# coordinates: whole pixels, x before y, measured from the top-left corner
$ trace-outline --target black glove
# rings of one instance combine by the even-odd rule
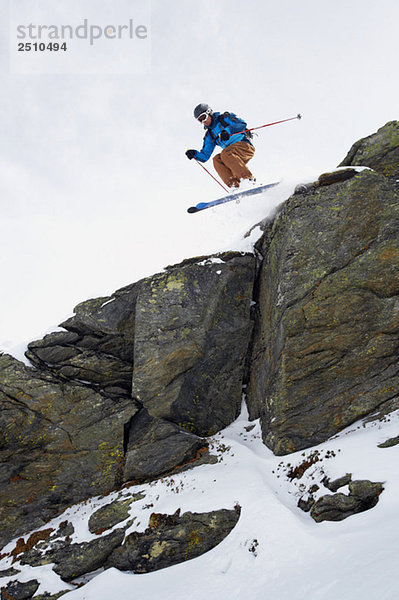
[[[190,150],[187,150],[185,154],[186,154],[187,158],[191,160],[192,159],[196,157],[197,151],[193,149],[188,149]]]
[[[220,138],[222,141],[226,141],[230,138],[230,134],[225,130],[222,130],[221,134],[220,132]]]

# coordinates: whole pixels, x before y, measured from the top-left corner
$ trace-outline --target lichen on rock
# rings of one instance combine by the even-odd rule
[[[399,179],[399,121],[391,121],[386,124],[375,133],[359,140],[352,146],[344,160],[340,164],[340,166],[347,166],[351,165],[366,166],[394,180]]]
[[[349,180],[318,188],[313,194],[291,197],[285,204],[269,233],[268,252],[261,269],[257,304],[258,310],[248,398],[251,416],[261,418],[264,442],[277,454],[285,454],[317,444],[397,396],[399,391],[399,378],[393,357],[399,342],[397,300],[399,293],[399,252],[397,248],[397,237],[399,229],[399,195],[394,185],[384,176],[366,169]]]
[[[134,359],[132,393],[153,417],[162,418],[175,423],[187,431],[201,436],[213,434],[233,421],[239,413],[246,356],[252,329],[250,310],[254,278],[255,258],[251,255],[220,255],[217,262],[199,260],[194,263],[178,265],[146,280],[142,283],[136,307]]]
[[[130,570],[136,573],[147,573],[173,565],[199,556],[217,545],[229,534],[236,524],[240,515],[240,508],[230,510],[224,509],[203,513],[195,513],[187,512],[180,516],[179,509],[174,515],[154,514],[150,517],[148,529],[141,533],[135,532],[127,536],[123,545],[113,551],[106,563],[106,567],[115,567],[121,570]]]

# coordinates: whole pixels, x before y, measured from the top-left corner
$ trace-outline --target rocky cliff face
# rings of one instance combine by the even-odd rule
[[[257,327],[251,366],[251,376],[248,398],[253,416],[261,416],[264,441],[276,454],[284,454],[319,443],[366,414],[397,402],[399,378],[398,363],[399,331],[399,251],[397,242],[399,227],[399,197],[394,185],[381,174],[367,170],[355,174],[351,179],[325,186],[320,185],[304,194],[296,194],[287,201],[264,240],[268,249],[260,275]]]
[[[0,356],[0,420],[3,437],[1,446],[0,543],[4,543],[16,534],[41,525],[69,504],[112,490],[127,481],[147,481],[188,464],[199,464],[207,460],[207,441],[203,438],[225,427],[239,415],[242,398],[242,384],[252,327],[250,312],[255,266],[255,256],[230,253],[218,256],[190,260],[115,292],[112,296],[86,301],[75,307],[75,315],[62,324],[66,331],[53,333],[29,345],[27,356],[35,367],[30,368],[8,355]]]
[[[209,460],[206,437],[229,425],[239,414],[244,388],[251,417],[261,419],[264,442],[277,454],[284,454],[319,443],[362,416],[398,408],[399,286],[399,196],[397,186],[399,175],[399,122],[393,122],[355,144],[344,161],[345,169],[321,176],[317,182],[303,186],[281,206],[275,219],[263,224],[265,232],[256,245],[257,255],[232,253],[191,259],[115,292],[112,296],[89,300],[75,307],[74,315],[62,324],[63,329],[29,345],[30,368],[8,355],[0,356],[1,447],[0,545],[20,533],[42,525],[69,504],[114,489],[129,481],[141,482]],[[371,168],[359,171],[351,167],[360,164]]]

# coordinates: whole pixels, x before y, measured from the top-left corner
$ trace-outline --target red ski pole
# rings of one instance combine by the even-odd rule
[[[257,127],[251,128],[238,132],[239,133],[243,133],[270,126],[278,124],[297,119],[301,119],[302,118],[301,114],[299,114],[295,117],[294,117],[282,120],[275,122],[270,123]]]
[[[223,188],[225,192],[229,193],[229,190],[220,183],[216,177],[215,177],[205,168],[201,162],[196,159],[195,158],[196,163],[204,169],[219,185]]]

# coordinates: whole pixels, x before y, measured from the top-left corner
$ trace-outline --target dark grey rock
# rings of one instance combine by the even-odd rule
[[[0,570],[0,578],[7,577],[11,577],[21,572],[20,570],[16,569],[13,567],[10,568],[2,570]]]
[[[335,492],[340,488],[350,483],[352,478],[352,474],[348,473],[347,474],[343,476],[332,481],[331,481],[327,478],[324,479],[322,483],[323,483],[325,487],[327,487],[330,491]]]
[[[380,482],[372,482],[368,480],[356,480],[349,483],[349,488],[350,494],[357,498],[362,502],[363,510],[374,507],[377,503],[379,497],[383,490],[383,484]]]
[[[26,355],[33,364],[40,369],[46,369],[57,375],[67,379],[84,381],[99,388],[122,388],[125,395],[130,392],[131,388],[134,336],[135,308],[140,282],[116,291],[112,296],[93,299],[81,303],[74,309],[75,315],[60,325],[69,331],[63,332],[55,332],[29,344]]]
[[[106,563],[106,567],[115,567],[121,570],[130,570],[136,573],[146,573],[160,569],[197,557],[219,544],[230,532],[236,524],[239,518],[239,510],[227,510],[223,509],[206,513],[194,513],[188,512],[180,516],[179,511],[173,515],[155,514],[151,515],[148,529],[141,533],[134,532],[127,537],[124,544],[112,553]]]
[[[399,194],[388,178],[366,169],[348,180],[321,186],[312,194],[290,197],[276,218],[266,240],[260,242],[260,247],[268,249],[260,273],[256,298],[256,322],[247,398],[251,418],[261,418],[263,440],[278,456],[319,444],[358,419],[375,412],[380,406],[398,396],[399,375],[395,359],[399,342],[399,334],[396,305],[399,288],[399,252],[397,243],[399,227]]]
[[[122,500],[116,500],[106,505],[101,507],[90,516],[88,526],[91,533],[99,534],[106,530],[111,528],[118,523],[125,520],[129,517],[129,513],[130,505],[134,502],[143,499],[146,495],[139,493]]]
[[[314,495],[310,494],[306,497],[301,497],[298,501],[297,506],[302,510],[305,512],[309,512],[314,504],[315,500]]]
[[[30,550],[27,550],[18,557],[21,564],[24,565],[28,565],[32,567],[38,567],[50,564],[54,562],[53,557],[57,551],[65,553],[67,547],[71,546],[71,539],[66,540],[58,540],[54,541],[50,544],[39,544]]]
[[[96,352],[83,350],[76,348],[56,346],[51,347],[32,350],[26,352],[26,355],[34,365],[40,368],[43,365],[49,366],[52,372],[67,379],[83,381],[94,384],[98,384],[101,389],[105,387],[114,387],[118,386],[122,389],[124,394],[131,388],[132,365],[119,359]]]
[[[54,347],[68,347],[74,344],[79,341],[80,337],[77,333],[65,331],[58,331],[47,335],[43,338],[39,340],[30,342],[29,345],[32,349],[38,349]]]
[[[1,588],[1,600],[28,600],[32,597],[39,587],[38,581],[33,579],[23,583],[17,581],[13,581],[9,583],[6,587]]]
[[[72,523],[66,520],[66,521],[61,522],[55,535],[57,537],[64,537],[71,536],[74,532],[74,527]]]
[[[107,535],[94,540],[93,541],[67,545],[63,548],[49,553],[49,557],[51,561],[56,563],[53,569],[64,581],[70,581],[84,574],[94,571],[103,566],[106,560],[113,550],[123,542],[125,529],[118,529]]]
[[[385,442],[378,444],[379,449],[380,448],[383,448],[392,447],[399,444],[399,436],[395,436],[397,437],[390,438],[385,441]]]
[[[165,420],[152,417],[143,409],[132,419],[129,432],[129,439],[124,468],[124,481],[142,482],[170,472],[177,467],[195,459],[201,450],[206,449],[208,445],[206,441]]]
[[[86,386],[68,382],[61,383],[58,379],[25,365],[10,356],[2,355],[0,359],[0,430],[6,433],[1,442],[0,459],[2,466],[0,470],[0,510],[2,525],[0,533],[0,547],[22,531],[43,527],[46,521],[62,511],[67,506],[92,496],[106,493],[122,482],[122,466],[124,455],[125,429],[138,409],[136,403],[130,398],[110,399]]]
[[[357,480],[349,483],[349,495],[338,493],[331,495],[325,495],[318,499],[313,505],[310,512],[313,519],[317,522],[326,521],[339,521],[358,513],[371,509],[378,503],[378,499],[383,490],[383,485],[379,482],[371,482],[367,480]]]
[[[105,560],[112,550],[122,543],[125,530],[132,524],[133,520],[131,520],[123,527],[115,530],[108,534],[88,542],[78,543],[72,543],[70,538],[61,539],[59,538],[50,540],[51,543],[44,545],[40,543],[31,549],[18,556],[21,564],[36,567],[45,565],[55,563],[53,570],[62,577],[65,581],[69,581],[79,576],[95,570],[101,567]]]
[[[391,121],[382,127],[375,133],[359,140],[354,144],[340,166],[356,165],[369,167],[394,180],[399,179],[399,121]]]
[[[229,424],[239,415],[245,364],[252,327],[250,308],[254,278],[255,258],[251,255],[230,253],[219,255],[213,259],[206,257],[196,262],[188,261],[143,281],[136,306],[134,361],[132,393],[144,406],[152,416],[173,422],[190,432],[203,436],[212,434]]]
[[[361,504],[360,500],[352,496],[348,496],[341,493],[337,493],[332,495],[325,495],[318,499],[313,505],[311,509],[311,516],[316,522],[329,521],[339,521],[359,512],[361,512]]]
[[[363,423],[365,424],[378,421],[384,422],[391,413],[399,409],[399,395],[395,395],[390,398],[379,405],[377,409],[363,419]]]
[[[74,308],[74,316],[63,322],[60,326],[77,334],[84,339],[82,347],[89,345],[90,350],[96,348],[127,361],[132,359],[135,317],[135,307],[138,293],[140,289],[140,282],[138,282],[120,289],[110,296],[92,299],[81,303]]]

